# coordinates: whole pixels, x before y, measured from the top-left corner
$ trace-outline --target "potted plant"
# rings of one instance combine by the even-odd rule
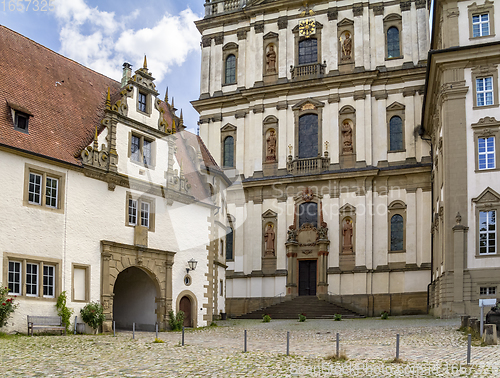
[[[93,329],[96,334],[99,328],[105,320],[105,316],[103,312],[103,307],[100,303],[96,302],[90,302],[83,308],[80,311],[81,316],[83,321],[87,324]]]

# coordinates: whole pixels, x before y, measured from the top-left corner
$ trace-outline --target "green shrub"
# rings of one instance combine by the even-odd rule
[[[170,310],[168,314],[169,316],[169,324],[172,331],[181,331],[184,323],[184,317],[185,315],[183,311],[178,311],[176,315],[175,316],[173,310]]]
[[[384,310],[381,314],[381,319],[385,320],[388,319],[389,315],[389,313],[385,311]]]
[[[155,339],[153,342],[154,343],[164,343],[164,341],[162,339],[156,338]]]
[[[270,322],[271,320],[271,316],[269,314],[265,314],[261,317],[263,317],[263,322]]]
[[[92,328],[97,331],[100,326],[101,326],[105,319],[105,315],[103,313],[103,307],[100,303],[96,302],[90,302],[83,308],[80,311],[81,316],[83,321],[87,324]]]
[[[4,327],[7,323],[9,318],[18,306],[18,304],[14,302],[16,296],[12,297],[8,297],[8,293],[9,291],[8,287],[2,287],[0,284],[0,328]]]
[[[298,315],[299,317],[299,322],[305,322],[307,318],[306,319],[306,314],[302,313]]]
[[[340,314],[334,314],[334,320],[337,321],[341,321],[342,319],[342,315]]]
[[[65,324],[67,333],[70,333],[70,326],[71,324],[70,319],[73,313],[73,309],[71,309],[66,306],[67,300],[67,298],[66,291],[64,291],[58,296],[57,300],[56,305],[58,316],[60,316],[62,319],[63,324]]]

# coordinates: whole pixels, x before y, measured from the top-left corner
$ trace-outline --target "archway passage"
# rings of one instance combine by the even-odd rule
[[[192,327],[192,306],[190,298],[186,296],[185,296],[181,298],[179,305],[179,310],[184,312],[184,327]]]
[[[299,295],[302,296],[316,295],[317,267],[317,260],[305,260],[303,261],[299,261]]]
[[[154,331],[157,320],[155,297],[157,297],[157,290],[154,281],[142,270],[136,267],[130,267],[121,272],[118,276],[114,286],[113,319],[116,323],[116,328],[131,330],[134,322],[136,323],[136,330],[141,331]]]

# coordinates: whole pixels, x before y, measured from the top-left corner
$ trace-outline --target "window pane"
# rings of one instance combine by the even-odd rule
[[[233,247],[234,237],[234,233],[232,228],[230,228],[230,230],[228,234],[226,236],[226,259],[229,260],[233,260]]]
[[[54,297],[54,283],[55,267],[53,266],[44,265],[43,268],[43,296],[46,297]]]
[[[299,65],[318,63],[317,50],[317,40],[314,38],[310,38],[299,42]]]
[[[234,167],[234,141],[233,137],[229,136],[227,137],[226,137],[224,141],[223,164],[224,167]]]
[[[395,27],[390,27],[387,32],[387,50],[388,58],[392,58],[401,56],[400,55],[400,39],[399,30]]]
[[[139,110],[143,112],[146,112],[147,110],[146,101],[147,95],[140,92],[139,93],[139,100],[138,98],[139,104]]]
[[[404,149],[403,144],[403,123],[401,118],[397,116],[393,116],[390,121],[390,151],[396,151]]]
[[[150,206],[150,204],[146,202],[141,202],[141,225],[149,228]]]
[[[132,160],[140,162],[140,138],[136,136],[132,136],[131,141],[131,158]]]
[[[303,225],[307,223],[311,224],[313,227],[317,227],[318,219],[318,207],[317,203],[311,202],[307,203],[304,203],[299,206],[299,229]]]
[[[36,204],[41,205],[41,182],[42,176],[38,174],[33,173],[29,173],[29,188],[28,190],[29,202],[32,203]]]
[[[85,301],[86,299],[86,269],[84,268],[74,268],[73,274],[74,286],[74,300]]]
[[[136,225],[137,223],[137,201],[132,199],[129,199],[128,209],[129,225]]]
[[[18,295],[20,294],[21,280],[21,262],[9,261],[8,270],[8,283],[9,293]]]
[[[57,208],[58,185],[58,179],[47,177],[46,180],[46,206]]]
[[[236,59],[235,55],[230,54],[226,59],[225,72],[225,83],[228,84],[232,84],[236,82]]]
[[[495,137],[490,137],[488,138],[478,138],[478,165],[480,170],[487,169],[494,169],[496,165],[495,160]]]
[[[307,114],[299,117],[299,144],[298,155],[299,159],[306,158],[318,157],[318,116],[315,114]]]
[[[480,224],[479,233],[479,254],[496,254],[496,211],[479,211],[479,220]]]
[[[151,165],[152,160],[151,157],[151,151],[152,151],[151,147],[152,143],[150,141],[144,140],[143,145],[143,161],[145,165]]]
[[[391,251],[402,251],[404,248],[403,241],[404,243],[404,221],[402,216],[397,214],[391,218]]]
[[[38,266],[37,264],[27,263],[26,266],[26,294],[32,296],[37,296],[38,294]]]

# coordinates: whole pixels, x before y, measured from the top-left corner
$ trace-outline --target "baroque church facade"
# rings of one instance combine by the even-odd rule
[[[68,305],[81,322],[79,310],[92,300],[102,303],[106,318],[102,330],[110,332],[113,320],[117,328],[147,330],[168,328],[168,311],[185,311],[185,326],[192,327],[208,325],[225,310],[224,289],[225,271],[223,258],[217,254],[219,228],[224,227],[225,209],[221,207],[221,194],[230,182],[218,166],[199,137],[185,130],[182,113],[178,116],[172,99],[160,100],[145,57],[143,66],[133,72],[129,64],[125,63],[121,83],[94,72],[0,25],[1,45],[9,48],[2,57],[0,88],[0,170],[2,174],[1,200],[0,279],[19,305],[6,327],[7,331],[26,332],[26,315],[56,315],[55,302],[61,293],[66,292]]]
[[[426,313],[431,270],[432,164],[430,143],[419,136],[429,45],[429,11],[427,1],[308,1],[240,1],[218,0],[205,2],[205,17],[196,24],[202,36],[202,58],[200,98],[192,103],[200,114],[200,135],[218,163],[233,183],[226,194],[230,231],[226,236],[226,311],[231,315],[242,314],[276,302],[278,298],[290,299],[303,295],[312,295],[341,304],[369,316],[388,311],[393,315]]]

